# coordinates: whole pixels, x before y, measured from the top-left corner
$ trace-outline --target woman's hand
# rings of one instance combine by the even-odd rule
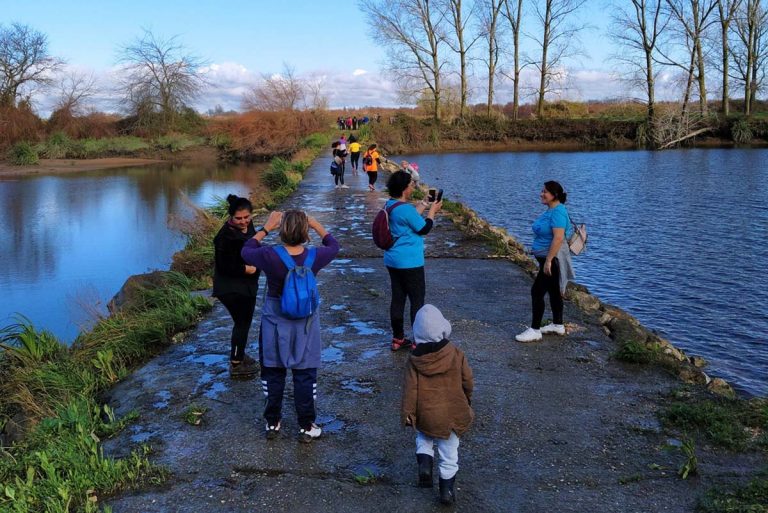
[[[429,210],[428,217],[434,219],[435,215],[442,209],[443,204],[442,199],[441,201],[432,203]]]
[[[274,211],[270,213],[268,220],[264,224],[265,229],[270,232],[280,227],[281,222],[283,213],[279,211]]]
[[[251,275],[256,273],[257,269],[255,266],[247,265],[245,265],[245,272],[247,275]]]
[[[309,227],[312,229],[322,238],[328,233],[322,225],[318,220],[311,216],[307,216],[308,220]]]
[[[552,269],[551,271],[552,261],[550,260],[545,260],[543,271],[545,275],[550,276],[552,275]]]

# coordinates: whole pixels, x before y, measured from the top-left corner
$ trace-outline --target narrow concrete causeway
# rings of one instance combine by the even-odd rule
[[[281,439],[265,440],[260,380],[230,382],[227,371],[231,319],[219,303],[186,339],[135,372],[112,391],[110,401],[120,415],[137,408],[141,418],[105,446],[107,454],[123,455],[144,442],[154,447],[153,460],[168,467],[173,475],[164,486],[107,499],[115,512],[414,512],[445,511],[436,501],[437,490],[417,488],[413,432],[399,425],[402,370],[408,354],[389,351],[389,281],[380,251],[372,243],[369,225],[386,198],[382,192],[367,193],[366,177],[347,174],[349,190],[334,190],[326,158],[319,158],[284,208],[301,208],[316,216],[340,241],[342,249],[336,261],[318,275],[322,302],[323,365],[319,373],[318,414],[325,434],[316,444],[299,444],[290,381],[287,386]],[[530,277],[509,261],[488,258],[493,251],[481,241],[467,239],[447,218],[440,218],[427,238],[427,302],[437,305],[453,324],[452,340],[466,352],[477,382],[473,402],[477,422],[461,442],[456,510],[471,512],[601,512],[692,511],[697,497],[714,484],[725,484],[748,468],[762,463],[753,455],[718,454],[699,446],[700,478],[684,481],[675,475],[684,458],[679,451],[665,449],[670,437],[662,431],[655,416],[666,395],[681,384],[674,378],[651,368],[621,364],[609,358],[615,347],[596,322],[566,302],[566,319],[574,330],[567,338],[547,337],[541,344],[517,344],[513,338],[530,320]],[[193,402],[209,408],[200,427],[185,423],[181,413]],[[249,338],[257,340],[259,316],[257,312]]]

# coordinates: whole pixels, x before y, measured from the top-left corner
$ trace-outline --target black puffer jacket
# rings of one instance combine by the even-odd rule
[[[252,221],[248,226],[247,232],[243,233],[236,227],[226,222],[214,238],[215,256],[215,262],[213,284],[213,297],[234,293],[255,298],[258,291],[258,281],[260,270],[250,275],[245,273],[245,263],[241,256],[241,251],[245,242],[256,234]]]

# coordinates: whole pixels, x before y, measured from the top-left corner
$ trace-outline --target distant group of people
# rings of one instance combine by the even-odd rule
[[[342,116],[338,116],[336,122],[337,127],[341,130],[357,130],[370,122],[369,116],[363,116],[358,118],[357,116],[350,116],[346,117]]]
[[[301,211],[272,212],[263,226],[253,226],[251,204],[247,199],[229,195],[229,217],[214,240],[215,250],[214,293],[233,317],[230,357],[230,377],[252,377],[260,371],[265,400],[264,413],[266,437],[274,440],[281,433],[281,408],[288,368],[293,374],[295,406],[301,442],[311,442],[321,436],[322,428],[316,424],[315,402],[322,344],[318,310],[319,294],[314,277],[338,255],[339,242],[315,219]],[[458,449],[461,436],[469,429],[474,417],[472,407],[473,375],[464,353],[449,341],[451,326],[437,307],[426,303],[424,239],[434,228],[435,220],[442,208],[442,199],[428,197],[414,204],[411,200],[417,186],[418,168],[404,161],[400,170],[391,174],[386,185],[390,197],[383,206],[393,244],[384,252],[384,262],[390,277],[391,293],[389,314],[392,333],[391,351],[410,350],[405,372],[401,411],[402,423],[415,428],[418,486],[432,487],[435,446],[438,454],[440,501],[447,505],[455,502],[455,477],[458,470]],[[531,327],[515,338],[523,343],[540,340],[543,334],[565,335],[562,307],[563,282],[573,277],[565,242],[571,228],[565,204],[567,195],[559,183],[546,181],[539,197],[548,208],[533,224],[534,239],[533,252],[541,267],[531,290],[533,319]],[[259,365],[246,352],[248,331],[253,315],[260,271],[267,277],[267,296],[262,310],[258,349]],[[381,157],[373,144],[363,155],[363,165],[372,191]],[[361,153],[360,144],[342,136],[334,147],[334,158],[346,159],[339,152]],[[555,323],[541,326],[545,295],[549,295]],[[321,238],[321,247],[305,247],[311,229]],[[409,317],[414,338],[405,337],[405,307],[410,302]],[[273,232],[278,232],[279,243],[268,247],[261,242]],[[353,174],[357,169],[357,158],[352,160]],[[336,187],[344,187],[343,173]]]

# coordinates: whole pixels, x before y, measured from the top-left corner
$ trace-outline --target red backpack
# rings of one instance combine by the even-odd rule
[[[389,224],[389,217],[395,208],[406,203],[398,201],[389,207],[383,208],[378,212],[373,222],[372,229],[373,240],[377,247],[384,250],[390,250],[394,245],[396,240],[392,236]]]

